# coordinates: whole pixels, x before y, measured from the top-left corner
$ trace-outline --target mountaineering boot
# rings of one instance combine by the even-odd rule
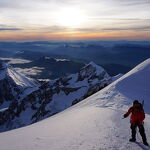
[[[146,142],[148,141],[142,143],[145,145],[148,146],[150,145]]]
[[[136,139],[132,138],[128,140],[131,142],[136,142]]]
[[[147,140],[144,127],[143,125],[139,125],[139,131],[141,135],[143,142],[144,145],[149,146],[149,143],[148,145]]]

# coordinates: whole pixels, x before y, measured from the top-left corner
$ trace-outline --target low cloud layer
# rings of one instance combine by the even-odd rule
[[[34,67],[30,68],[15,68],[15,70],[27,76],[36,76],[40,74],[44,68],[37,67]]]
[[[0,28],[0,31],[14,31],[23,30],[21,28]]]
[[[0,60],[6,61],[8,64],[22,64],[32,62],[30,60],[22,59],[12,58],[8,58],[0,57]]]

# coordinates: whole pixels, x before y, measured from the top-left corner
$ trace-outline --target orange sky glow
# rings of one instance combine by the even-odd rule
[[[140,40],[150,40],[150,0],[104,0],[40,0],[25,0],[27,1],[19,0],[0,0],[0,41],[22,41],[45,40],[88,40],[92,39],[101,40]]]
[[[124,40],[122,39],[131,40],[150,40],[150,31],[144,31],[146,32],[141,31],[135,32],[137,31],[110,31],[102,32],[96,33],[98,32],[87,33],[69,32],[48,33],[44,33],[40,32],[41,33],[33,32],[18,32],[20,31],[14,32],[5,31],[3,32],[1,31],[0,37],[0,41],[23,41],[40,40],[77,40],[114,40],[118,40],[116,39]]]

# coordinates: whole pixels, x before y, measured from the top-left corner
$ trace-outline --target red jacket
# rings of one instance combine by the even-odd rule
[[[131,117],[130,122],[133,124],[137,124],[135,123],[140,124],[142,124],[144,119],[145,119],[145,113],[143,109],[142,104],[138,103],[140,104],[135,104],[131,107],[129,109],[127,113],[125,114],[124,115],[125,118],[129,116],[131,112]]]

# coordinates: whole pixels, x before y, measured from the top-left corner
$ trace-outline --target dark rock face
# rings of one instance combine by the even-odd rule
[[[68,76],[64,78],[60,78],[52,81],[46,82],[42,85],[39,88],[39,89],[26,96],[25,98],[17,102],[16,101],[12,102],[8,109],[0,112],[0,124],[2,128],[0,131],[4,131],[9,130],[31,124],[53,115],[79,102],[89,96],[93,94],[106,86],[111,83],[111,78],[104,69],[100,67],[93,63],[91,63],[80,70],[79,73],[73,74]]]
[[[1,76],[0,83],[0,105],[1,105],[6,101],[12,101],[16,99],[14,98],[17,98],[19,94],[21,91],[21,90],[9,76],[7,76],[6,71],[6,69],[2,62],[0,64],[0,73],[2,77]]]
[[[0,83],[0,104],[3,104],[5,100],[6,101],[15,101],[16,98],[17,100],[20,93],[21,93],[21,89],[19,88],[18,87],[13,81],[14,80],[10,80],[4,79],[5,80],[1,80]]]

